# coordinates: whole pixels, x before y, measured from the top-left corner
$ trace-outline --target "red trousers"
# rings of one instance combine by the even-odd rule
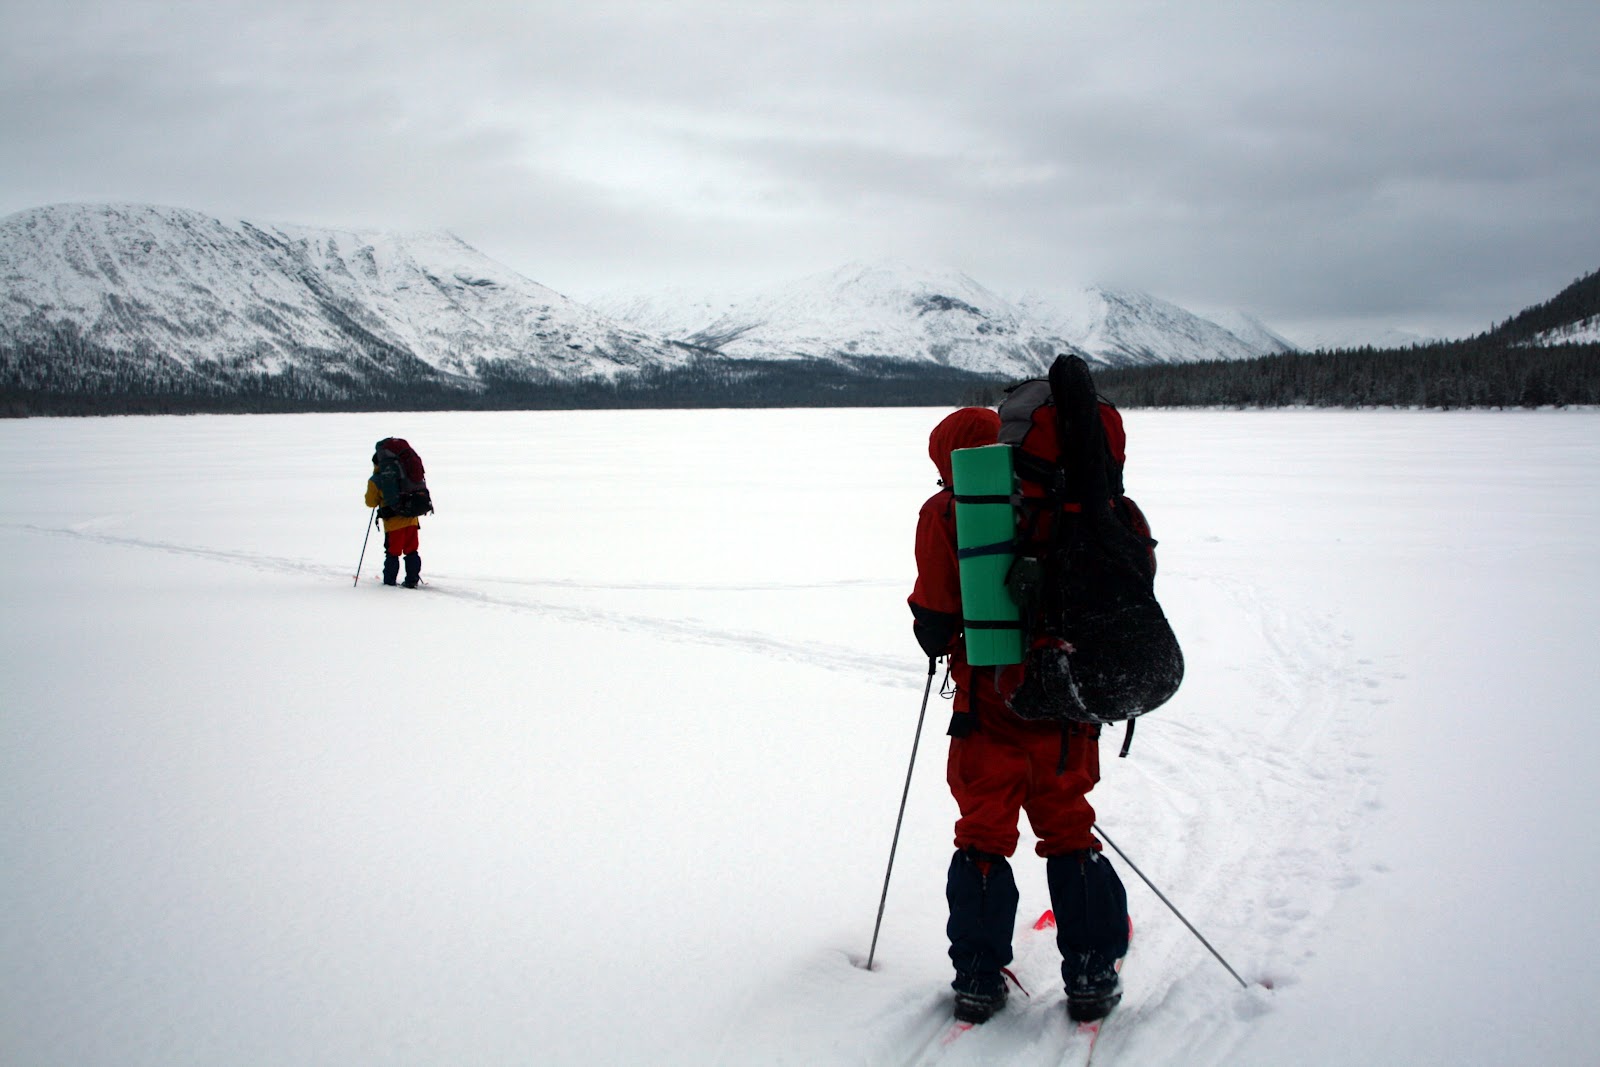
[[[972,734],[951,739],[946,778],[961,813],[955,827],[955,846],[1011,857],[1019,841],[1019,812],[1026,812],[1037,841],[1036,851],[1042,858],[1101,847],[1092,834],[1095,814],[1086,796],[1099,781],[1098,727],[1073,725],[1064,733],[1061,727],[1026,722],[987,700],[976,700],[978,726]],[[1065,765],[1062,769],[1063,744],[1067,746]]]
[[[385,546],[386,554],[396,556],[419,552],[419,525],[411,525],[387,531],[385,537]]]

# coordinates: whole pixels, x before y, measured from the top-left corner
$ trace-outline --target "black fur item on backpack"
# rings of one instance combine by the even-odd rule
[[[1113,457],[1088,366],[1080,357],[1059,356],[1050,370],[1048,400],[1015,392],[1001,406],[1003,425],[1037,424],[1032,410],[1007,414],[1007,404],[1053,405],[1057,471],[1034,500],[1048,520],[1036,523],[1024,513],[1019,524],[1019,555],[1012,579],[1030,641],[1023,679],[1007,703],[1023,719],[1107,723],[1137,718],[1169,700],[1181,683],[1185,664],[1176,637],[1154,595],[1153,543],[1134,529],[1130,518],[1136,509],[1122,495],[1120,457]],[[1041,531],[1030,544],[1029,529]]]

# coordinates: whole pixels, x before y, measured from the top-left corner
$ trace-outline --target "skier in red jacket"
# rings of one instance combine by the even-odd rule
[[[948,656],[950,677],[955,687],[946,778],[960,811],[947,881],[949,954],[955,969],[955,1016],[966,1022],[983,1022],[1005,1005],[1008,990],[1002,971],[1011,961],[1018,893],[1009,862],[1019,841],[1019,812],[1026,811],[1046,868],[1071,1018],[1082,1021],[1101,1018],[1119,1002],[1121,993],[1115,964],[1128,950],[1126,891],[1092,831],[1096,817],[1086,795],[1099,780],[1098,725],[1025,722],[1006,708],[1005,697],[1020,680],[1021,667],[972,667],[967,661],[964,644],[950,452],[996,443],[1000,417],[987,408],[962,408],[945,417],[930,434],[929,451],[943,487],[921,507],[916,537],[917,582],[909,599],[917,641],[931,658]]]

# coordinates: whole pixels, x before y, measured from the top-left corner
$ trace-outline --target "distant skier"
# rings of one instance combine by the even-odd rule
[[[975,667],[968,663],[964,644],[951,457],[951,451],[996,443],[1001,418],[987,408],[962,408],[945,417],[930,433],[929,450],[943,487],[921,507],[915,545],[918,574],[910,600],[916,639],[929,657],[947,657],[955,688],[946,779],[960,810],[947,882],[949,954],[955,969],[955,1017],[964,1022],[983,1023],[1006,1004],[1008,990],[1002,969],[1012,961],[1012,939],[1019,896],[1009,861],[1019,841],[1019,812],[1026,811],[1045,864],[1071,1018],[1081,1021],[1102,1018],[1121,1000],[1116,962],[1128,951],[1128,923],[1125,888],[1092,832],[1096,814],[1085,797],[1099,780],[1098,725],[1022,720],[1005,706],[1000,672],[1021,668]]]
[[[376,509],[385,534],[384,585],[396,586],[402,555],[405,561],[404,587],[415,589],[420,583],[420,515],[432,512],[431,498],[425,483],[425,475],[421,459],[404,439],[386,438],[376,443],[373,459],[373,474],[366,484],[365,505]]]

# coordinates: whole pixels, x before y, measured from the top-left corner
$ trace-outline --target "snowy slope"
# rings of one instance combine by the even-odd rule
[[[943,780],[943,698],[928,708],[874,970],[863,969],[926,673],[905,612],[916,508],[935,486],[923,443],[942,410],[444,414],[0,420],[7,475],[0,511],[0,1061],[11,1067],[483,1064],[1056,1064],[1065,1036],[1050,944],[1018,932],[1027,997],[952,1047],[939,1045],[950,1009],[942,889],[954,810]],[[1107,1027],[1095,1062],[1112,1065],[1589,1064],[1600,1038],[1595,806],[1600,613],[1600,438],[1594,413],[1128,412],[1130,485],[1161,537],[1158,591],[1184,643],[1190,673],[1176,699],[1142,723],[1129,760],[1103,744],[1100,822],[1251,982],[1241,991],[1120,860],[1138,927],[1124,1003]],[[369,442],[392,432],[421,449],[441,512],[422,521],[423,591],[382,589],[372,544],[356,587]],[[1015,860],[1025,926],[1044,908],[1044,876],[1027,834]],[[271,522],[242,484],[272,495]]]
[[[751,294],[709,297],[677,290],[653,294],[609,294],[594,301],[605,313],[643,328],[742,358],[769,359],[802,356],[827,359],[881,357],[929,362],[1008,377],[1033,375],[1047,369],[1055,353],[1074,348],[1105,365],[1245,358],[1288,350],[1291,346],[1256,322],[1246,338],[1172,304],[1141,293],[1089,288],[1045,296],[1031,293],[1015,301],[999,295],[962,273],[927,271],[896,263],[857,263]]]
[[[965,370],[1019,377],[1038,373],[1066,343],[1060,338],[1044,335],[1018,317],[1008,303],[964,274],[919,272],[900,264],[851,264],[831,272],[810,276],[751,296],[689,305],[720,309],[719,313],[692,326],[684,339],[731,357],[755,359],[806,357],[826,359],[887,358],[929,362]],[[683,308],[670,315],[682,324],[691,321]],[[655,322],[670,321],[667,313],[657,310]],[[627,309],[611,303],[605,309],[614,314]],[[651,303],[654,309],[671,302],[671,297]]]
[[[634,367],[681,362],[680,350],[620,325],[494,262],[450,234],[353,232],[222,220],[184,209],[116,204],[50,206],[0,218],[0,341],[26,342],[68,323],[87,339],[113,351],[141,353],[145,359],[277,374],[295,365],[315,365],[331,357],[355,368],[358,377],[383,372],[362,362],[372,352],[400,352],[443,376],[477,377],[487,365],[501,363],[514,371],[563,379],[613,376]]]
[[[1600,342],[1600,316],[1591,316],[1561,327],[1543,332],[1534,338],[1533,343],[1537,345],[1578,344]]]
[[[713,294],[688,286],[669,286],[644,293],[631,290],[613,290],[585,302],[608,317],[655,335],[681,340],[691,338],[709,324],[723,318],[736,315],[741,304],[761,296],[754,292]]]
[[[1255,322],[1245,337],[1176,305],[1141,292],[1090,287],[1078,293],[1053,297],[1030,293],[1020,301],[1026,314],[1052,332],[1059,332],[1112,366],[1245,359],[1288,351],[1293,347]]]
[[[1295,351],[1300,347],[1250,313],[1235,308],[1218,312],[1208,313],[1203,317],[1223,328],[1250,348],[1262,354],[1271,354]]]

